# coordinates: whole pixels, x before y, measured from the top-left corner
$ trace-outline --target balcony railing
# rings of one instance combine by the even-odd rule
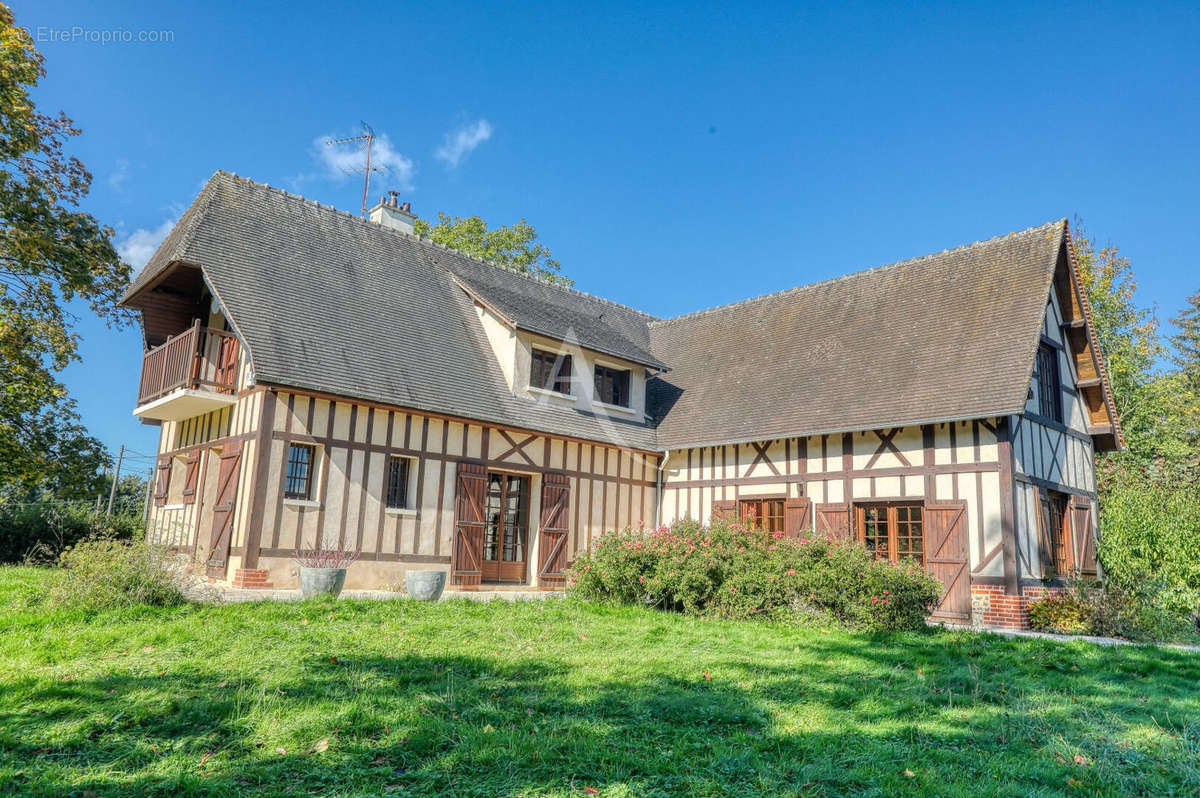
[[[237,387],[238,341],[233,333],[200,326],[198,320],[191,328],[145,353],[138,400],[139,406],[156,400],[180,389],[208,389],[218,393],[234,393]]]

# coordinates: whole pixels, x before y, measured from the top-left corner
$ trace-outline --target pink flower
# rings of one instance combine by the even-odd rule
[[[889,600],[885,598],[886,599],[882,599],[882,604],[888,604],[888,602]]]
[[[786,572],[788,576],[794,576],[796,575],[796,571],[794,569],[790,569]]]
[[[873,605],[878,604],[879,600],[879,596],[873,596],[872,599],[872,603]]]
[[[585,573],[586,572],[590,571],[590,565],[585,564],[584,569]]]
[[[776,540],[781,539],[784,537],[784,533],[780,531],[773,532],[773,536]]]

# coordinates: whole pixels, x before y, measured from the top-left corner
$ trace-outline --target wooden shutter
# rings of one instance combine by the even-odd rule
[[[713,521],[738,521],[738,504],[736,500],[720,500],[712,502],[712,511],[711,515]]]
[[[193,449],[187,453],[186,463],[185,482],[182,493],[184,505],[194,504],[196,499],[196,491],[199,472],[199,465],[201,454],[200,449]]]
[[[570,483],[566,474],[548,473],[543,476],[538,553],[538,574],[540,585],[561,585],[565,580],[564,570],[566,566],[569,529]]]
[[[1074,496],[1071,501],[1069,508],[1075,543],[1077,570],[1082,575],[1094,576],[1098,573],[1096,550],[1096,542],[1092,527],[1091,508],[1091,501],[1088,497]]]
[[[850,505],[846,503],[825,503],[815,505],[815,532],[839,540],[847,540],[852,539],[850,517]]]
[[[235,441],[227,444],[221,450],[215,503],[213,507],[213,516],[209,555],[207,563],[207,576],[221,578],[225,576],[232,535],[239,474],[243,445],[242,441]]]
[[[943,593],[932,614],[936,617],[958,620],[967,620],[970,616],[971,604],[969,579],[968,536],[966,505],[964,501],[928,503],[924,505],[923,531],[924,558],[927,572],[943,584]]]
[[[154,497],[154,502],[155,506],[162,506],[166,504],[169,488],[169,484],[171,468],[171,459],[168,457],[163,457],[158,460],[156,468],[156,477]]]
[[[452,576],[454,584],[462,586],[478,586],[481,582],[481,567],[485,526],[485,504],[487,484],[487,470],[482,463],[459,461],[457,468],[455,512],[455,538],[452,553]]]
[[[811,499],[804,497],[786,499],[784,505],[784,529],[786,537],[799,539],[803,530],[809,527],[809,514],[811,506]]]

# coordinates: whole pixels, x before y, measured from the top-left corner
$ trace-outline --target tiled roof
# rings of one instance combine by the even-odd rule
[[[1068,226],[1062,220],[970,245],[718,308],[663,320],[581,292],[518,275],[430,242],[230,174],[216,173],[125,294],[131,300],[173,262],[199,265],[251,353],[257,380],[644,449],[764,439],[1020,413],[1024,407],[1046,302]],[[508,388],[472,309],[471,292],[516,326],[668,372],[649,381],[647,402],[658,428],[545,404],[514,395]]]
[[[1001,237],[787,291],[650,324],[652,351],[673,370],[651,382],[660,448],[750,440],[1016,413],[1024,406],[1047,298],[1066,227],[1063,220]]]
[[[544,404],[513,394],[505,382],[473,309],[473,301],[453,279],[456,273],[490,287],[485,277],[500,270],[420,239],[225,172],[216,173],[125,294],[127,302],[174,261],[199,265],[250,353],[257,380],[535,430],[647,449],[654,448],[654,429],[644,424]],[[552,290],[566,306],[613,308],[617,306],[556,286]],[[513,284],[533,293],[533,281],[505,272]],[[597,346],[615,345],[615,333]],[[622,321],[631,311],[612,314]]]

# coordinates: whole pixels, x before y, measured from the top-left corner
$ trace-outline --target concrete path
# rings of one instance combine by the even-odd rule
[[[961,629],[969,631],[986,632],[1009,638],[1033,638],[1064,642],[1080,641],[1103,646],[1134,646],[1145,647],[1150,646],[1196,653],[1200,653],[1200,646],[1194,645],[1163,643],[1144,643],[1108,637],[1057,634],[1030,630],[1021,630],[956,624],[938,623],[947,628]]]

